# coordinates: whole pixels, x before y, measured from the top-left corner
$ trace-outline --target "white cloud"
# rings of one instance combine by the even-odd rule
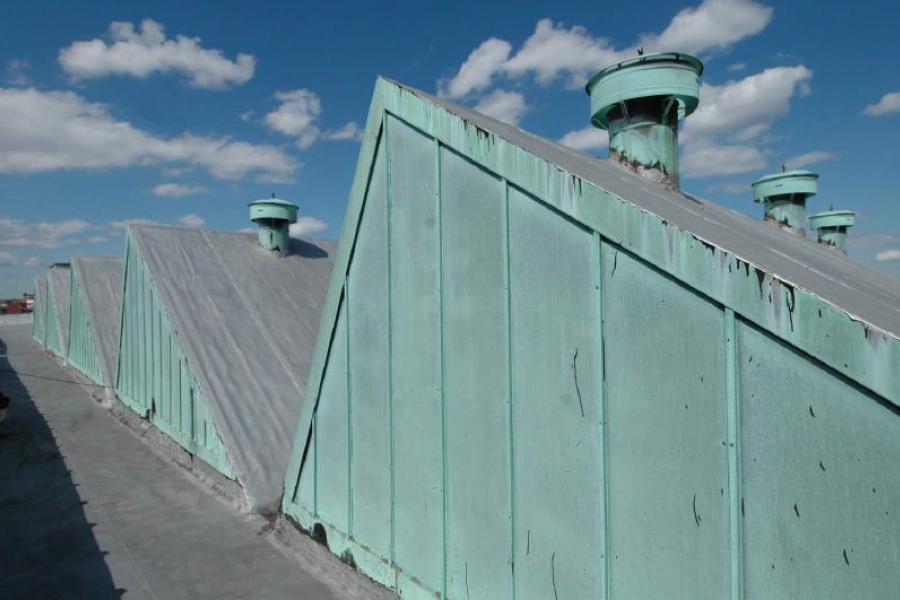
[[[110,228],[121,230],[127,229],[128,225],[163,225],[159,222],[148,218],[130,218],[125,220],[115,221],[110,224]]]
[[[495,38],[490,38],[482,43],[470,53],[466,60],[461,66],[457,74],[445,86],[439,85],[439,94],[454,98],[459,98],[467,95],[471,92],[481,90],[489,85],[494,75],[506,62],[512,49],[511,44],[507,41]]]
[[[39,258],[35,256],[30,256],[32,257],[28,257],[22,261],[23,266],[31,268],[35,268],[41,266],[42,262]]]
[[[702,177],[732,175],[762,169],[768,162],[766,153],[758,144],[759,138],[771,128],[775,120],[788,112],[793,96],[807,94],[812,73],[807,67],[801,65],[790,67],[774,67],[744,78],[721,85],[703,84],[701,88],[701,104],[694,114],[687,118],[680,136],[682,154],[680,166],[681,174],[686,177]]]
[[[745,70],[747,66],[747,62],[739,62],[728,65],[727,70],[730,72],[739,72]]]
[[[877,103],[868,105],[864,110],[864,114],[871,116],[879,116],[896,113],[900,112],[900,91],[884,94]]]
[[[191,213],[178,218],[178,222],[186,227],[195,228],[201,227],[205,224],[205,220],[201,217],[195,214]]]
[[[243,112],[245,113],[241,113],[240,117],[239,117],[242,122],[248,122],[254,117],[255,113],[252,109],[248,111]]]
[[[191,195],[208,194],[209,190],[203,186],[193,186],[174,183],[163,183],[155,186],[152,191],[154,195],[162,197],[171,197],[176,198]]]
[[[365,131],[354,121],[350,121],[341,127],[335,130],[331,130],[325,133],[323,137],[329,140],[344,140],[361,141]]]
[[[638,43],[616,49],[608,38],[593,36],[584,27],[576,25],[570,27],[547,18],[538,21],[534,31],[518,51],[510,56],[512,45],[506,40],[491,38],[483,42],[470,54],[450,80],[437,82],[439,93],[456,99],[488,87],[496,75],[503,73],[515,77],[533,73],[540,84],[547,85],[561,75],[566,76],[566,86],[579,90],[591,75],[603,68],[619,61],[636,56],[638,44],[650,51],[672,51],[696,53],[725,50],[741,40],[761,32],[771,20],[772,9],[752,0],[704,0],[699,6],[682,9],[661,33],[642,35]]]
[[[55,222],[43,222],[30,223],[20,219],[12,219],[0,217],[0,246],[21,247],[57,248],[66,245],[83,242],[79,237],[94,230],[95,226],[81,219],[72,219]]]
[[[6,64],[5,70],[7,79],[10,84],[14,86],[21,87],[26,86],[31,84],[31,79],[28,73],[30,66],[29,60],[21,59],[11,59]]]
[[[501,66],[503,70],[513,76],[520,76],[531,72],[535,73],[538,83],[547,85],[562,73],[568,74],[568,86],[575,88],[583,86],[592,74],[603,67],[636,54],[633,50],[614,50],[607,38],[597,38],[590,35],[585,28],[577,25],[567,29],[562,23],[556,24],[550,19],[541,19],[537,24],[534,32],[525,42],[520,50]]]
[[[559,143],[565,146],[584,152],[591,150],[605,150],[608,148],[609,138],[607,131],[592,126],[569,132],[560,139]]]
[[[0,267],[14,266],[18,262],[17,257],[13,254],[8,252],[4,252],[0,251]]]
[[[239,53],[234,61],[229,59],[219,50],[201,48],[200,39],[180,35],[168,40],[162,25],[150,19],[141,21],[139,32],[131,22],[113,22],[109,27],[109,42],[99,38],[86,41],[78,41],[60,51],[59,62],[66,73],[76,79],[89,79],[115,75],[125,75],[143,79],[155,73],[178,72],[186,76],[191,86],[209,89],[221,89],[232,85],[242,85],[252,78],[255,70],[256,60],[251,54]]]
[[[756,147],[739,145],[721,145],[709,140],[704,140],[699,143],[695,143],[684,148],[680,161],[679,171],[684,177],[703,177],[733,175],[761,169],[768,163],[763,151]]]
[[[269,145],[256,145],[224,138],[217,138],[185,134],[169,138],[156,136],[115,118],[104,105],[89,102],[72,92],[44,92],[34,89],[0,88],[0,173],[33,173],[67,169],[95,169],[160,164],[203,167],[219,179],[236,180],[253,173],[259,179],[288,181],[300,165],[279,148]]]
[[[699,108],[685,122],[684,133],[686,137],[726,133],[740,135],[747,139],[757,136],[770,126],[776,118],[787,113],[790,108],[790,102],[794,95],[808,93],[812,72],[804,65],[789,67],[776,67],[767,69],[757,74],[721,85],[703,84],[700,91],[701,100]]]
[[[835,155],[831,152],[825,151],[812,151],[806,153],[791,157],[785,160],[785,167],[791,169],[798,169],[822,162],[834,159]]]
[[[896,261],[900,260],[900,249],[894,248],[881,251],[876,254],[876,260],[880,262],[892,261]]]
[[[327,224],[323,221],[313,217],[303,216],[298,219],[296,223],[291,224],[289,228],[289,235],[295,238],[306,237],[318,233],[327,229]]]
[[[527,106],[523,95],[517,92],[509,92],[501,90],[496,90],[482,99],[475,105],[475,110],[503,122],[515,125],[527,111]]]
[[[317,140],[320,134],[316,122],[321,112],[321,103],[318,94],[306,89],[299,89],[287,91],[279,91],[274,95],[281,103],[277,108],[265,116],[265,122],[272,129],[284,134],[296,137],[296,144],[301,148],[308,148]]]
[[[771,19],[773,9],[751,0],[704,0],[699,6],[686,8],[677,13],[665,30],[657,35],[644,35],[640,41],[646,49],[652,51],[673,51],[699,54],[709,50],[724,50],[741,40],[759,33],[767,26]]]

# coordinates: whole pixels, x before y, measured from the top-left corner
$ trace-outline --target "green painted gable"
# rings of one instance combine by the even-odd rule
[[[33,332],[33,338],[42,345],[46,345],[46,321],[47,301],[46,297],[47,291],[47,283],[45,279],[40,277],[35,280],[34,301],[32,318]]]
[[[138,247],[129,236],[126,246],[126,252],[121,324],[116,385],[116,393],[127,406],[145,418],[189,452],[195,455],[227,477],[234,478],[234,472],[198,385],[156,290],[140,255]]]
[[[331,550],[406,598],[661,598],[889,597],[899,585],[900,524],[892,509],[900,500],[900,486],[888,466],[900,458],[898,340],[887,324],[849,319],[847,310],[631,202],[628,190],[650,194],[652,202],[691,201],[686,196],[648,193],[641,181],[581,156],[574,159],[602,171],[594,183],[559,166],[576,153],[385,80],[377,81],[285,489],[283,510],[305,528],[324,532]]]
[[[100,363],[89,324],[86,305],[80,283],[75,275],[75,271],[73,268],[71,272],[70,295],[70,311],[67,355],[69,364],[73,366],[98,384],[104,385]]]

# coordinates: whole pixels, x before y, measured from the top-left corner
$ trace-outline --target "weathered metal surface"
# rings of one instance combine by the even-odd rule
[[[69,364],[83,373],[96,383],[103,384],[104,379],[90,327],[84,299],[79,280],[75,278],[73,268],[70,289],[70,312],[67,353]]]
[[[259,226],[258,237],[259,243],[264,249],[284,253],[289,249],[289,225],[296,222],[298,206],[294,204],[277,198],[273,196],[269,199],[257,200],[249,204],[251,220]]]
[[[822,244],[833,247],[845,254],[847,253],[847,239],[848,229],[855,224],[855,213],[847,210],[830,210],[809,216],[809,226],[817,232],[817,241]]]
[[[97,383],[114,389],[116,374],[123,278],[122,258],[73,257],[72,262],[71,304],[68,343],[68,356],[69,364],[80,370]]]
[[[138,254],[158,315],[152,317],[150,332],[159,320],[174,332],[167,338],[151,334],[143,342],[159,361],[157,376],[151,373],[151,381],[161,385],[152,392],[172,396],[167,375],[176,372],[175,364],[189,365],[191,388],[202,392],[217,453],[221,445],[253,511],[266,512],[278,506],[283,490],[283,476],[288,460],[310,361],[331,268],[333,243],[290,239],[290,250],[284,257],[259,248],[255,234],[220,232],[156,226],[132,226],[129,244]]]
[[[160,302],[158,293],[143,261],[140,248],[129,232],[126,245],[120,339],[118,355],[116,393],[124,403],[151,422],[172,439],[229,478],[235,478],[234,469],[209,413],[206,401],[171,324],[167,309]]]
[[[69,290],[70,280],[70,267],[66,264],[54,264],[48,271],[47,318],[46,347],[65,361],[66,357],[70,294]]]
[[[42,345],[46,345],[46,339],[47,329],[46,325],[47,305],[47,280],[43,277],[37,277],[35,280],[33,313],[32,324],[32,330],[33,338]]]
[[[822,380],[808,394],[843,412],[817,447],[871,461],[865,480],[895,504],[887,463],[900,457],[896,443],[880,433],[856,444],[877,411],[886,430],[897,427],[898,283],[811,242],[687,195],[655,187],[628,173],[438,99],[380,80],[373,101],[286,484],[283,510],[305,527],[326,534],[330,549],[406,597],[564,598],[583,597],[763,598],[806,595],[800,584],[819,591],[818,571],[831,567],[828,530],[854,531],[846,552],[876,584],[851,574],[857,595],[877,597],[900,581],[877,553],[895,561],[900,536],[880,537],[884,526],[858,497],[852,510],[840,488],[819,489],[805,500],[829,507],[812,522],[823,557],[772,579],[763,562],[784,551],[783,525],[766,505],[751,522],[745,500],[760,493],[777,498],[784,474],[800,473],[810,461],[778,448],[809,423],[784,414],[800,371]],[[748,382],[749,354],[772,356]],[[756,407],[760,394],[754,386],[771,386],[771,405]],[[766,432],[774,419],[785,430],[776,444]],[[746,349],[748,330],[761,336],[760,348]],[[878,538],[872,553],[856,550],[864,538]],[[856,475],[843,462],[841,485]],[[785,552],[785,570],[802,554]],[[788,351],[797,364],[777,357]]]
[[[703,69],[702,63],[694,57],[685,54],[665,53],[639,57],[616,64],[601,71],[591,78],[586,87],[591,103],[591,122],[600,129],[609,129],[609,147],[610,159],[630,167],[645,176],[652,177],[655,181],[669,183],[677,187],[679,179],[678,164],[678,121],[692,113],[699,103],[700,79]]]
[[[805,238],[806,221],[806,201],[817,193],[817,185],[818,175],[809,171],[801,170],[791,170],[764,176],[752,184],[755,202],[764,204],[764,220],[783,226],[792,233]]]

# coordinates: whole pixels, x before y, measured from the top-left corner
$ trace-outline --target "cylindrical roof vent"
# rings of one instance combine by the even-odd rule
[[[298,205],[276,198],[273,193],[272,198],[254,201],[249,204],[251,220],[259,226],[258,235],[259,243],[264,249],[276,252],[282,255],[288,254],[289,246],[289,225],[297,221]]]
[[[817,193],[818,174],[803,170],[791,170],[764,176],[752,184],[755,202],[764,203],[764,220],[776,224],[799,236],[805,237],[806,215],[806,200]]]
[[[855,212],[847,210],[837,210],[833,209],[809,216],[809,223],[811,228],[817,231],[817,239],[819,243],[830,246],[843,253],[847,254],[847,230],[855,224]]]
[[[703,70],[703,63],[695,57],[679,53],[660,53],[630,59],[604,69],[591,78],[586,87],[591,106],[591,124],[609,131],[609,160],[626,166],[656,182],[675,187],[679,185],[677,132],[679,120],[691,114],[698,107],[700,80]]]

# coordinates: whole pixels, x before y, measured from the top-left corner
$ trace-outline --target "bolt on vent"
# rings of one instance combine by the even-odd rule
[[[289,225],[297,221],[298,205],[276,198],[273,193],[272,198],[254,201],[249,204],[251,220],[259,226],[258,239],[262,248],[285,256],[289,249]]]
[[[676,188],[679,184],[678,155],[678,121],[693,113],[699,103],[700,77],[703,71],[703,63],[695,57],[679,53],[660,53],[630,59],[604,69],[591,78],[586,87],[591,106],[591,123],[598,128],[609,131],[609,157],[611,161],[626,166],[653,181]]]
[[[836,210],[832,209],[809,216],[809,223],[811,228],[817,231],[817,242],[829,246],[845,254],[847,253],[847,230],[855,224],[855,212],[847,210]]]
[[[752,184],[755,202],[764,203],[764,219],[768,222],[774,223],[799,236],[805,237],[806,215],[806,200],[817,193],[817,186],[818,174],[803,170],[791,170],[764,176]]]

